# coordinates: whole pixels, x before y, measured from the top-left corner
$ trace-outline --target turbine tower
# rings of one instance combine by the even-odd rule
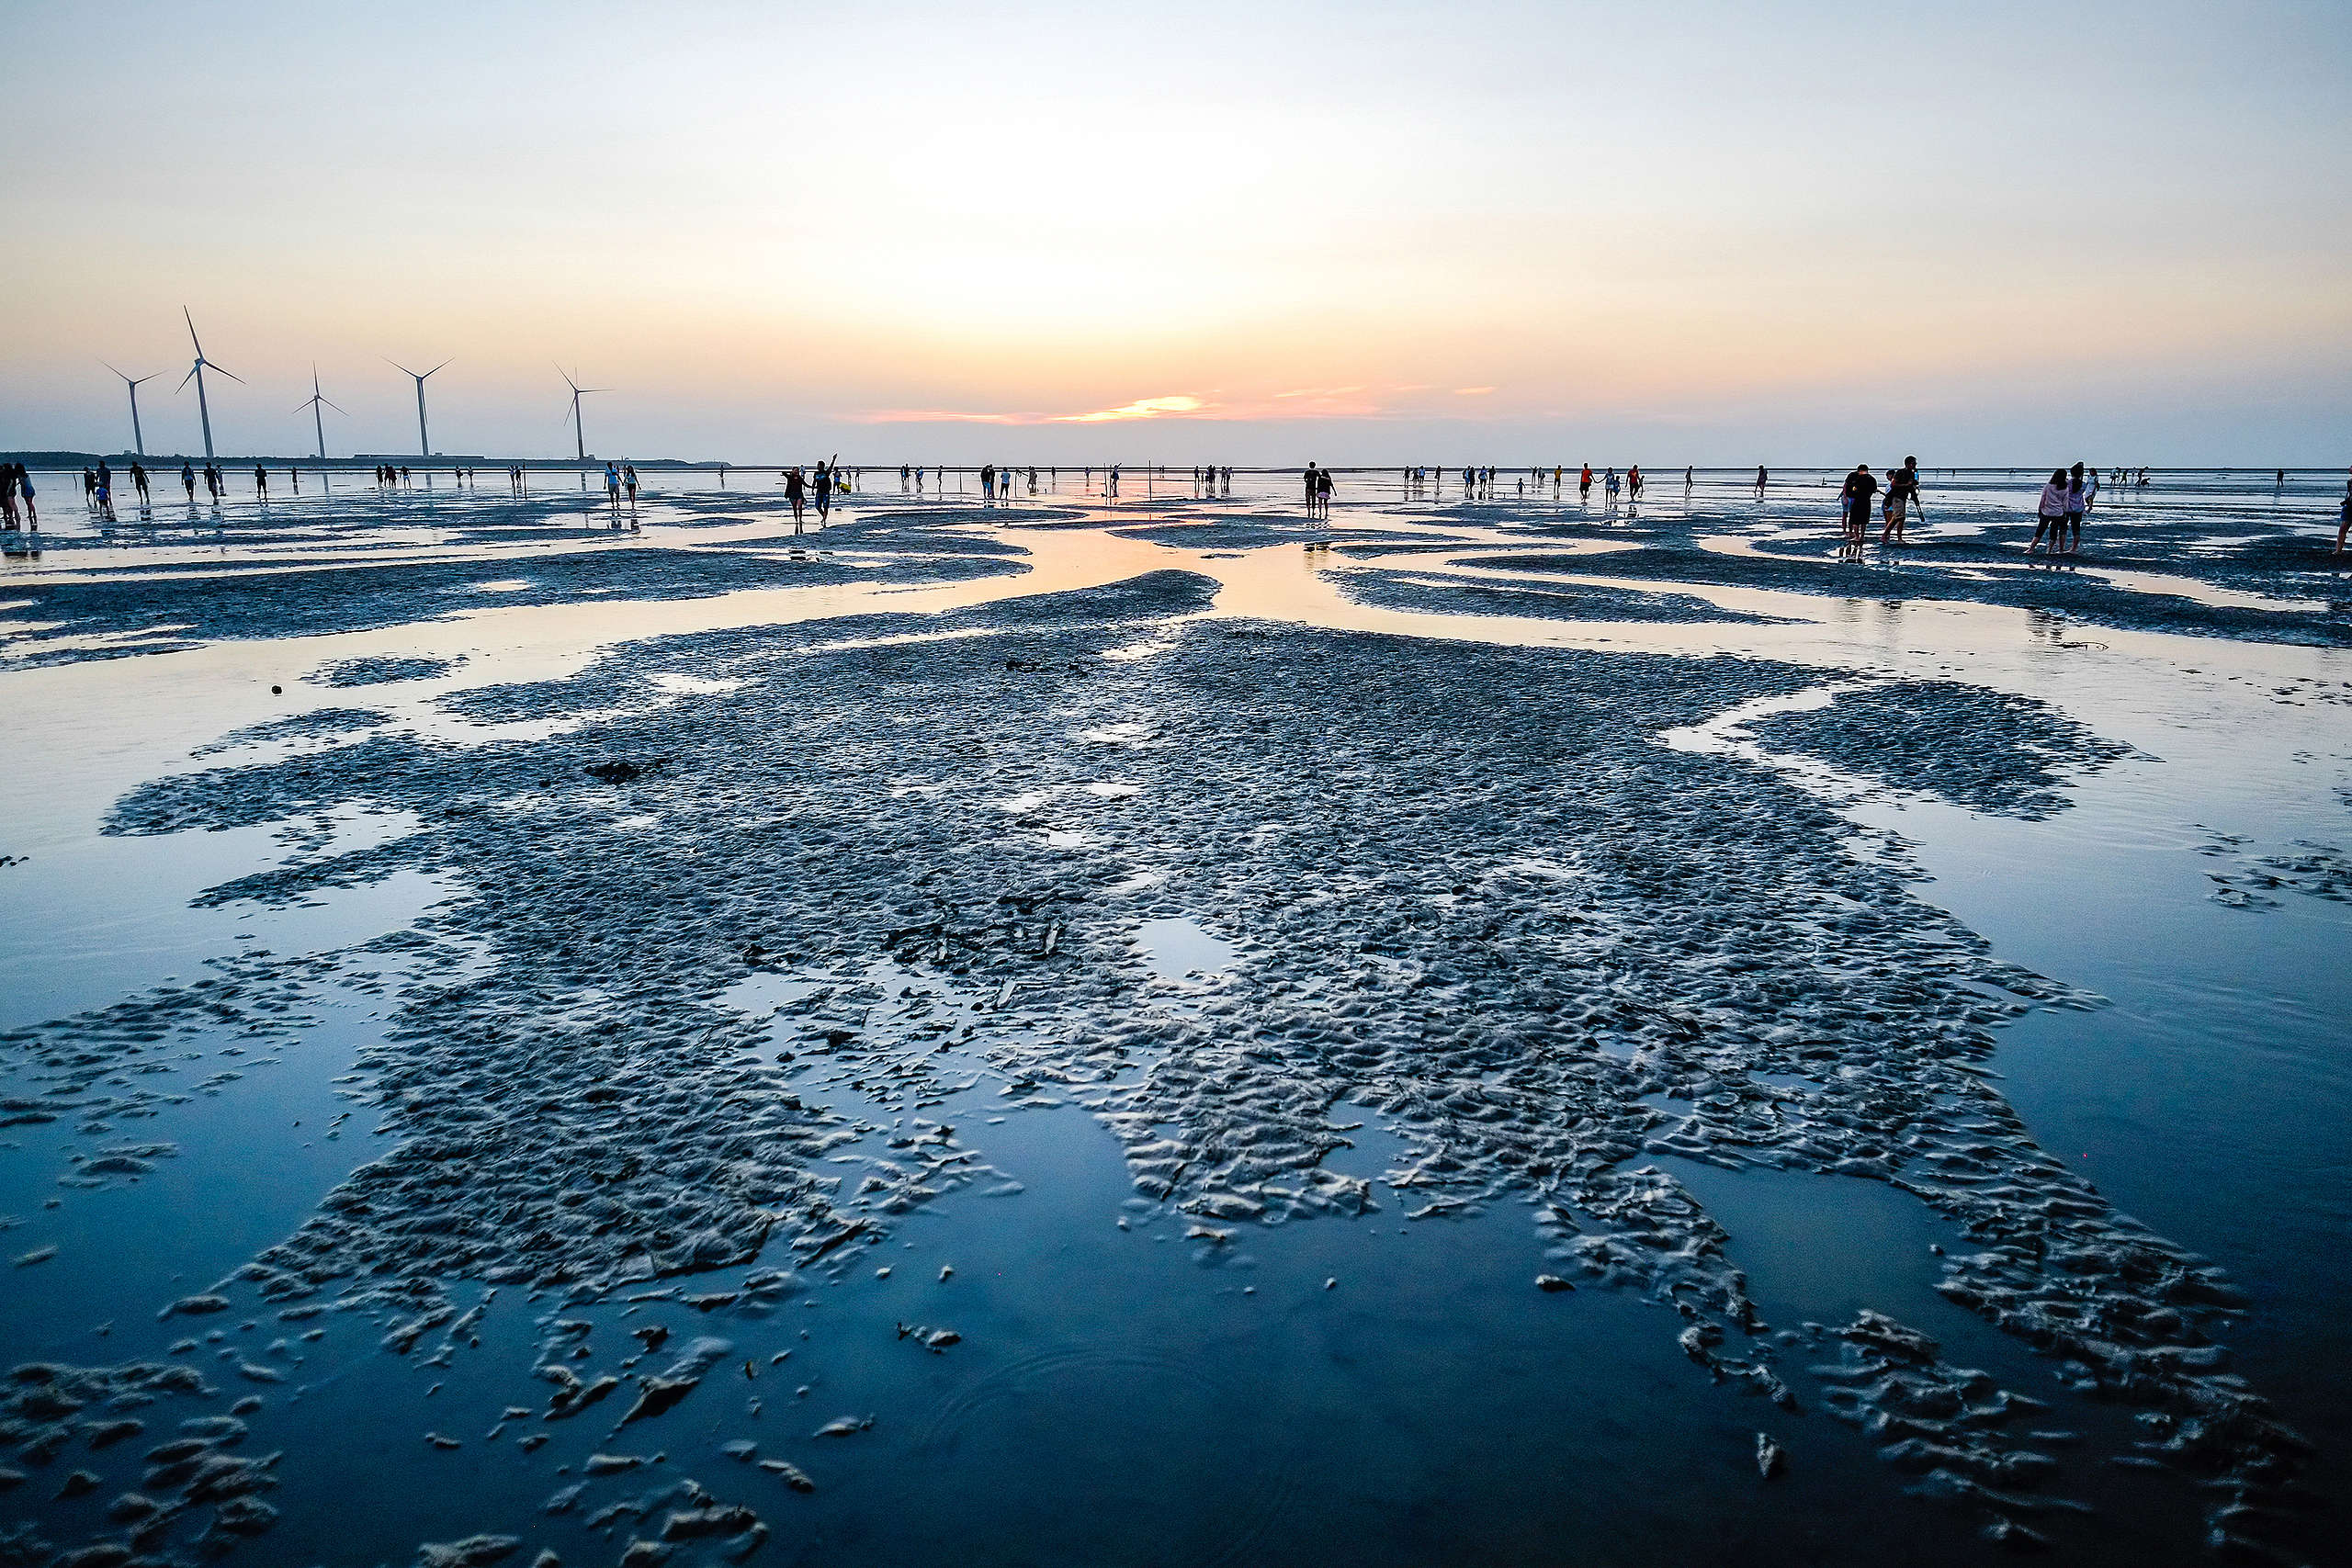
[[[432,457],[427,434],[424,389],[424,380],[453,361],[446,360],[432,369],[420,374],[388,359],[387,363],[411,376],[416,383],[419,424],[420,456],[428,458]]]
[[[584,433],[581,421],[581,398],[586,395],[605,392],[613,389],[582,387],[574,382],[571,375],[562,371],[559,365],[559,374],[571,389],[571,422],[574,424],[575,430],[577,458],[583,466],[587,460],[584,449]]]
[[[161,372],[132,378],[106,362],[100,361],[113,373],[126,381],[129,394],[134,437],[132,456],[143,457],[143,436],[141,428],[136,394],[137,387],[146,380],[155,378]]]
[[[179,386],[183,390],[190,379],[195,380],[199,399],[199,412],[208,466],[214,460],[214,448],[209,420],[209,408],[203,374],[206,369],[209,368],[242,384],[242,378],[210,362],[206,358],[187,309],[184,305],[184,313],[197,355],[189,373]]]
[[[313,397],[296,406],[295,412],[305,407],[311,408],[314,417],[314,430],[317,435],[318,457],[322,463],[327,457],[323,437],[322,419],[320,413],[320,406],[334,408],[347,417],[347,412],[323,397],[320,389],[315,363],[313,368]]]

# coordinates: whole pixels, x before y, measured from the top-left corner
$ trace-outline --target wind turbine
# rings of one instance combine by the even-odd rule
[[[305,407],[310,407],[313,413],[318,444],[318,457],[323,462],[326,457],[320,405],[334,408],[347,417],[347,412],[323,397],[320,389],[315,364],[313,367],[313,397],[296,406],[295,412]]]
[[[242,384],[242,378],[209,361],[205,356],[192,322],[192,316],[184,305],[184,317],[187,321],[196,352],[196,356],[189,373],[179,386],[183,390],[190,378],[195,381],[199,398],[199,411],[208,466],[214,460],[214,449],[209,421],[209,411],[203,373],[208,367]]]
[[[609,391],[614,389],[585,388],[575,383],[568,373],[563,372],[559,365],[559,374],[571,389],[571,419],[575,427],[577,458],[583,466],[587,460],[584,449],[584,433],[581,422],[581,398],[586,395]]]
[[[432,456],[426,433],[424,381],[453,360],[446,360],[431,370],[419,374],[386,358],[386,362],[412,377],[416,383],[420,439],[420,455],[428,458]]]
[[[155,378],[162,373],[153,373],[141,378],[131,378],[106,362],[101,361],[110,371],[126,381],[129,393],[134,435],[133,457],[143,457],[143,436],[141,430],[136,396],[136,388],[146,380]]]

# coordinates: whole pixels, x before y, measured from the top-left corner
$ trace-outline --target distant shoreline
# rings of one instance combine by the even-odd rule
[[[369,472],[381,463],[424,470],[521,467],[532,472],[597,472],[608,462],[660,472],[780,473],[795,466],[811,469],[815,464],[632,457],[571,459],[463,455],[407,456],[363,454],[346,457],[269,455],[220,456],[211,460],[221,467]],[[203,463],[198,455],[41,451],[0,451],[0,462],[18,462],[36,471],[72,471],[105,461],[117,468],[137,461],[152,466]],[[2144,466],[2149,476],[2263,476],[2284,472],[2289,479],[2338,476],[2342,466],[2209,465]],[[2023,476],[2043,472],[2047,464],[2041,461],[2019,464],[1969,464],[1921,468],[1929,476]],[[1114,465],[1136,478],[1188,476],[1193,465],[1129,463],[1091,464],[1093,470]],[[1772,476],[1844,474],[1850,463],[1766,465]],[[1323,466],[1336,476],[1398,474],[1411,463]],[[1692,467],[1700,476],[1746,478],[1755,473],[1755,464]],[[1224,465],[1238,475],[1298,474],[1304,467]],[[910,463],[930,472],[976,475],[985,464]],[[884,474],[900,467],[902,460],[842,462],[842,468]],[[1089,464],[996,464],[1019,472],[1030,467],[1086,472]],[[1524,464],[1493,464],[1498,479],[1521,476],[1537,470]],[[1684,465],[1658,465],[1646,471],[1662,484]],[[1449,464],[1442,471],[1459,474],[1464,465]],[[1577,467],[1563,465],[1560,471],[1574,475]]]

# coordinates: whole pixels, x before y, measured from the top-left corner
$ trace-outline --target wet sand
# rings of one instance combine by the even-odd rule
[[[2097,1562],[2233,1548],[2319,1561],[2346,1479],[2339,1227],[2352,1195],[2338,1135],[2352,684],[2342,588],[2298,519],[2231,494],[2115,507],[2072,572],[1990,558],[2016,525],[1996,486],[1955,501],[1914,552],[1837,561],[1814,497],[1753,502],[1676,487],[1634,511],[1351,497],[1327,526],[1274,499],[1048,497],[996,508],[874,496],[800,538],[772,494],[650,498],[625,527],[577,498],[336,497],[11,561],[1,647],[13,777],[39,780],[9,824],[0,1188],[13,1269],[4,1515],[18,1554],[418,1561],[1213,1562],[1303,1558],[1340,1529],[1371,1561],[1971,1562],[2046,1543]]]

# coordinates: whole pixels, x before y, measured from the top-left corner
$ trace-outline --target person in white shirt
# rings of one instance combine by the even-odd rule
[[[2029,553],[2041,547],[2045,532],[2051,535],[2052,554],[2058,553],[2063,547],[2070,477],[2064,469],[2056,469],[2041,490],[2039,501],[2037,528],[2029,546]]]

